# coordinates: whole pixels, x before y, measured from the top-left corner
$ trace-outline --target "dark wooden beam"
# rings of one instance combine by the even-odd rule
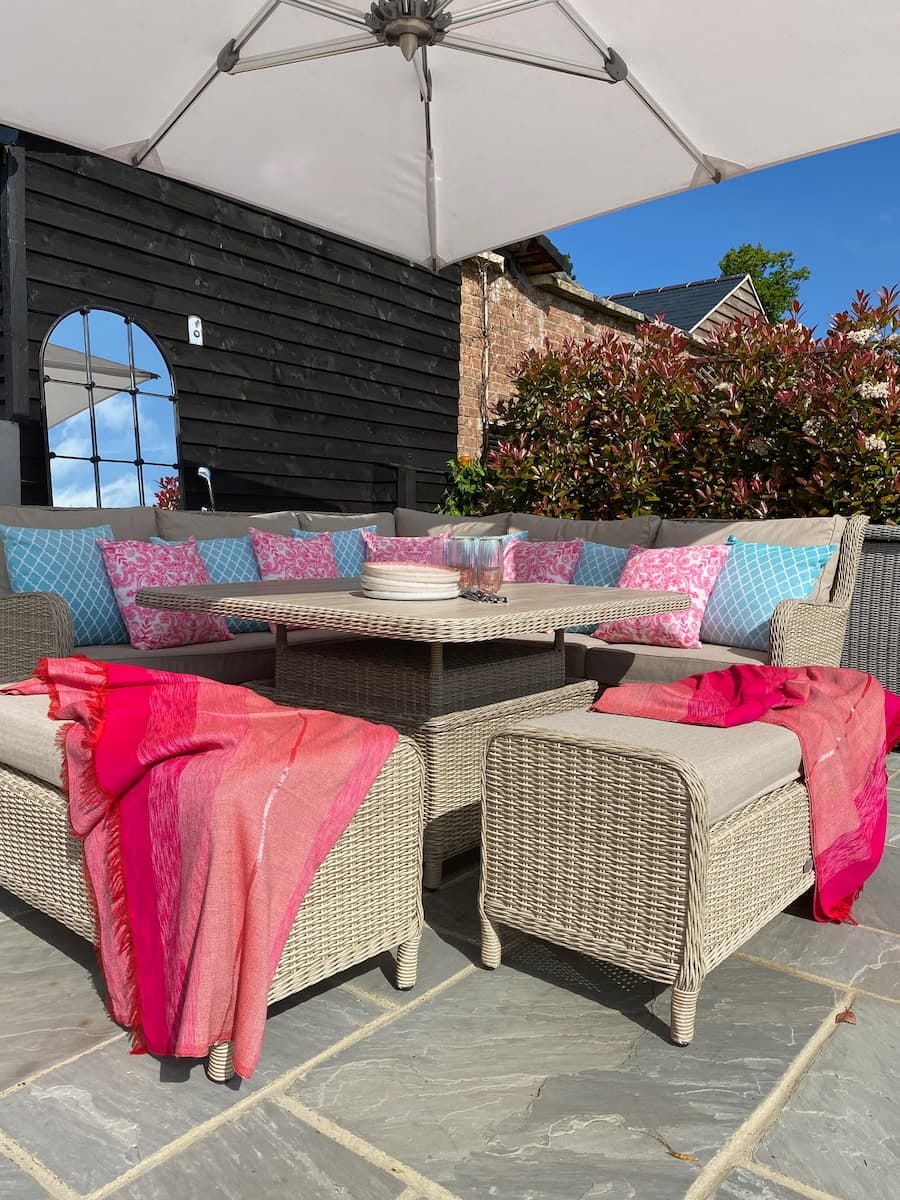
[[[26,265],[25,258],[25,150],[13,144],[0,146],[0,289],[3,301],[2,351],[5,379],[4,416],[10,420],[28,420],[29,402]]]

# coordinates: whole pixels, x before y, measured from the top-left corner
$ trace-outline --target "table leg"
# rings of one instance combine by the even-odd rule
[[[430,643],[430,670],[432,675],[442,675],[444,666],[443,653],[443,643]]]
[[[556,652],[560,657],[562,662],[562,676],[564,680],[566,676],[565,665],[566,652],[565,635],[565,629],[556,629],[554,637],[554,648]]]

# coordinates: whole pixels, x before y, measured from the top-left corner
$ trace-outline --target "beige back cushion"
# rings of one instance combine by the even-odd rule
[[[505,513],[475,517],[465,517],[423,512],[406,508],[397,508],[395,512],[396,532],[397,536],[436,536],[449,531],[459,536],[498,536],[508,533],[511,513]]]
[[[653,539],[660,522],[657,516],[648,516],[608,521],[573,520],[561,518],[551,518],[532,514],[512,513],[509,528],[511,532],[527,532],[530,541],[562,541],[580,538],[590,541],[618,547],[627,547],[632,544],[647,547],[653,544]]]
[[[53,529],[71,529],[86,528],[109,523],[117,540],[146,540],[157,534],[155,511],[152,507],[114,508],[60,508],[37,506],[0,506],[0,524],[28,528]],[[2,543],[0,538],[0,594],[8,594],[11,590]]]
[[[846,518],[837,515],[828,517],[789,518],[745,521],[662,520],[655,543],[655,547],[674,547],[695,544],[723,544],[732,535],[742,541],[765,543],[797,547],[826,545],[833,544],[839,546],[846,524]],[[816,602],[828,601],[836,572],[838,555],[836,551],[828,561],[809,599]]]
[[[349,514],[329,512],[298,511],[296,515],[299,521],[301,529],[319,532],[332,531],[355,528],[362,528],[374,525],[378,534],[385,536],[394,536],[396,532],[394,512],[386,512]]]
[[[298,527],[295,513],[288,511],[256,514],[242,513],[219,513],[157,509],[157,534],[166,540],[179,541],[192,536],[198,539],[244,537],[251,527],[260,527],[275,533],[289,534],[292,529]]]

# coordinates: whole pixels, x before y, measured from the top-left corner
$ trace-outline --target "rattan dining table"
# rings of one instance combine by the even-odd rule
[[[681,593],[545,584],[503,584],[504,603],[479,603],[464,598],[436,601],[385,601],[364,597],[358,579],[183,586],[141,589],[135,599],[142,606],[269,621],[276,629],[275,698],[282,703],[333,710],[392,725],[415,739],[424,755],[426,767],[424,879],[427,887],[439,885],[444,860],[479,843],[481,772],[486,744],[499,729],[521,720],[590,705],[597,687],[592,681],[566,682],[565,629],[611,619],[685,609],[691,598]],[[335,640],[310,642],[288,636],[292,627],[334,631]]]

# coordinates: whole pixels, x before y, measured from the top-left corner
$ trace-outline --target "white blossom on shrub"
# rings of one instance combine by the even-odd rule
[[[857,390],[859,395],[864,399],[886,399],[889,394],[889,384],[885,381],[865,381],[859,385]]]
[[[867,435],[864,439],[865,446],[867,450],[883,453],[887,451],[887,443],[885,439],[878,435]]]
[[[849,330],[846,335],[848,339],[859,345],[864,345],[868,343],[870,339],[870,331],[866,329]]]

